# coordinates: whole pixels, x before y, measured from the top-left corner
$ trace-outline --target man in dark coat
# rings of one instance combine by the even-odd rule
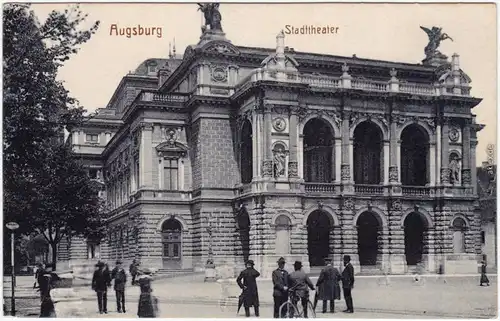
[[[92,289],[97,292],[97,297],[99,312],[100,314],[105,313],[107,314],[107,287],[110,286],[111,279],[109,274],[104,269],[105,265],[103,262],[99,262],[95,265],[98,269],[94,272],[92,282]]]
[[[299,260],[294,263],[294,270],[296,270],[289,275],[290,281],[290,286],[293,288],[296,295],[300,300],[303,308],[303,317],[308,319],[308,309],[309,293],[309,289],[314,290],[316,289],[307,275],[302,269],[302,264]],[[294,304],[298,304],[295,301]]]
[[[289,276],[288,272],[284,268],[285,264],[285,260],[282,256],[278,261],[278,269],[274,270],[272,274],[273,287],[274,309],[274,318],[280,318],[279,312],[280,306],[287,301],[288,297],[288,288]]]
[[[54,282],[59,278],[52,272],[53,264],[47,264],[44,269],[39,272],[37,281],[39,286],[41,301],[40,317],[56,318],[56,316],[54,303],[51,297],[50,293],[54,286]]]
[[[334,313],[335,300],[340,300],[340,288],[339,283],[341,276],[337,268],[333,267],[331,260],[326,260],[327,265],[321,272],[316,284],[316,286],[318,289],[314,304],[315,309],[318,301],[322,299],[323,303],[322,313],[326,313],[327,307],[327,301],[330,301],[330,312]]]
[[[255,316],[259,318],[259,300],[257,284],[256,280],[260,275],[260,273],[254,269],[254,263],[251,259],[246,262],[246,269],[241,272],[236,281],[239,286],[243,291],[244,305],[246,317],[250,317],[250,307],[254,306]]]
[[[131,284],[134,285],[135,285],[136,282],[136,278],[138,273],[138,264],[135,259],[134,259],[130,265],[129,269],[130,275],[131,273],[132,279]]]
[[[344,255],[343,260],[344,264],[344,268],[342,272],[342,285],[344,294],[345,302],[346,300],[347,309],[342,312],[353,313],[353,302],[352,298],[351,291],[354,286],[354,269],[351,263],[351,259],[349,255]]]
[[[125,271],[122,266],[122,261],[118,260],[115,267],[112,272],[112,279],[114,279],[114,289],[116,294],[117,308],[118,313],[126,313],[125,302],[125,286],[127,278]]]
[[[480,286],[483,286],[483,283],[486,283],[487,286],[489,286],[489,280],[486,274],[487,267],[486,265],[486,261],[482,261],[481,264],[481,271],[480,282]]]

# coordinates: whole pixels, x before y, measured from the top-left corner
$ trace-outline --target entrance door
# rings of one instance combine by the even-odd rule
[[[374,215],[370,212],[366,212],[361,214],[357,221],[358,233],[358,249],[359,259],[360,265],[377,265],[378,245],[378,235],[379,225],[378,221]]]
[[[408,265],[416,265],[422,261],[423,249],[423,245],[425,226],[424,222],[418,213],[415,212],[408,215],[404,223],[405,244],[405,248],[406,260]]]
[[[308,233],[308,249],[309,261],[311,266],[324,266],[326,262],[323,260],[329,256],[330,248],[329,244],[330,240],[330,230],[331,224],[327,213],[317,210],[310,214],[307,221]]]
[[[182,231],[181,224],[177,220],[173,219],[169,219],[163,223],[162,228],[163,262],[163,267],[166,269],[180,269],[182,265],[181,263],[182,253]]]

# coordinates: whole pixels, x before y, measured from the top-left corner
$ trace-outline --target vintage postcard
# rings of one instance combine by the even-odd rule
[[[5,316],[30,317],[315,318],[493,318],[497,316],[496,144],[497,134],[497,17],[494,3],[190,3],[3,3],[3,254],[3,304]]]

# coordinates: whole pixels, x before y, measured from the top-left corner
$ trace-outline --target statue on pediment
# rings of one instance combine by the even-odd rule
[[[446,34],[442,32],[442,28],[438,27],[432,27],[431,29],[421,26],[419,27],[426,32],[428,36],[429,40],[429,44],[425,47],[424,51],[426,55],[426,59],[437,58],[445,58],[447,57],[437,50],[437,49],[442,41],[447,39],[454,40]]]
[[[205,20],[205,24],[203,28],[202,26],[203,33],[206,29],[206,25],[210,26],[210,30],[215,31],[222,31],[221,20],[222,20],[221,15],[219,9],[219,3],[206,3],[204,4],[198,3],[199,8],[197,9],[203,12]]]

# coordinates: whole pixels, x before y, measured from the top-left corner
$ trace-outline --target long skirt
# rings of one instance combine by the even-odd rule
[[[56,317],[55,308],[54,304],[50,296],[48,297],[43,297],[41,301],[40,319],[41,318],[46,317],[50,318],[54,318]]]
[[[489,281],[489,280],[486,274],[487,273],[481,273],[481,274],[480,284],[487,283],[488,285]]]

